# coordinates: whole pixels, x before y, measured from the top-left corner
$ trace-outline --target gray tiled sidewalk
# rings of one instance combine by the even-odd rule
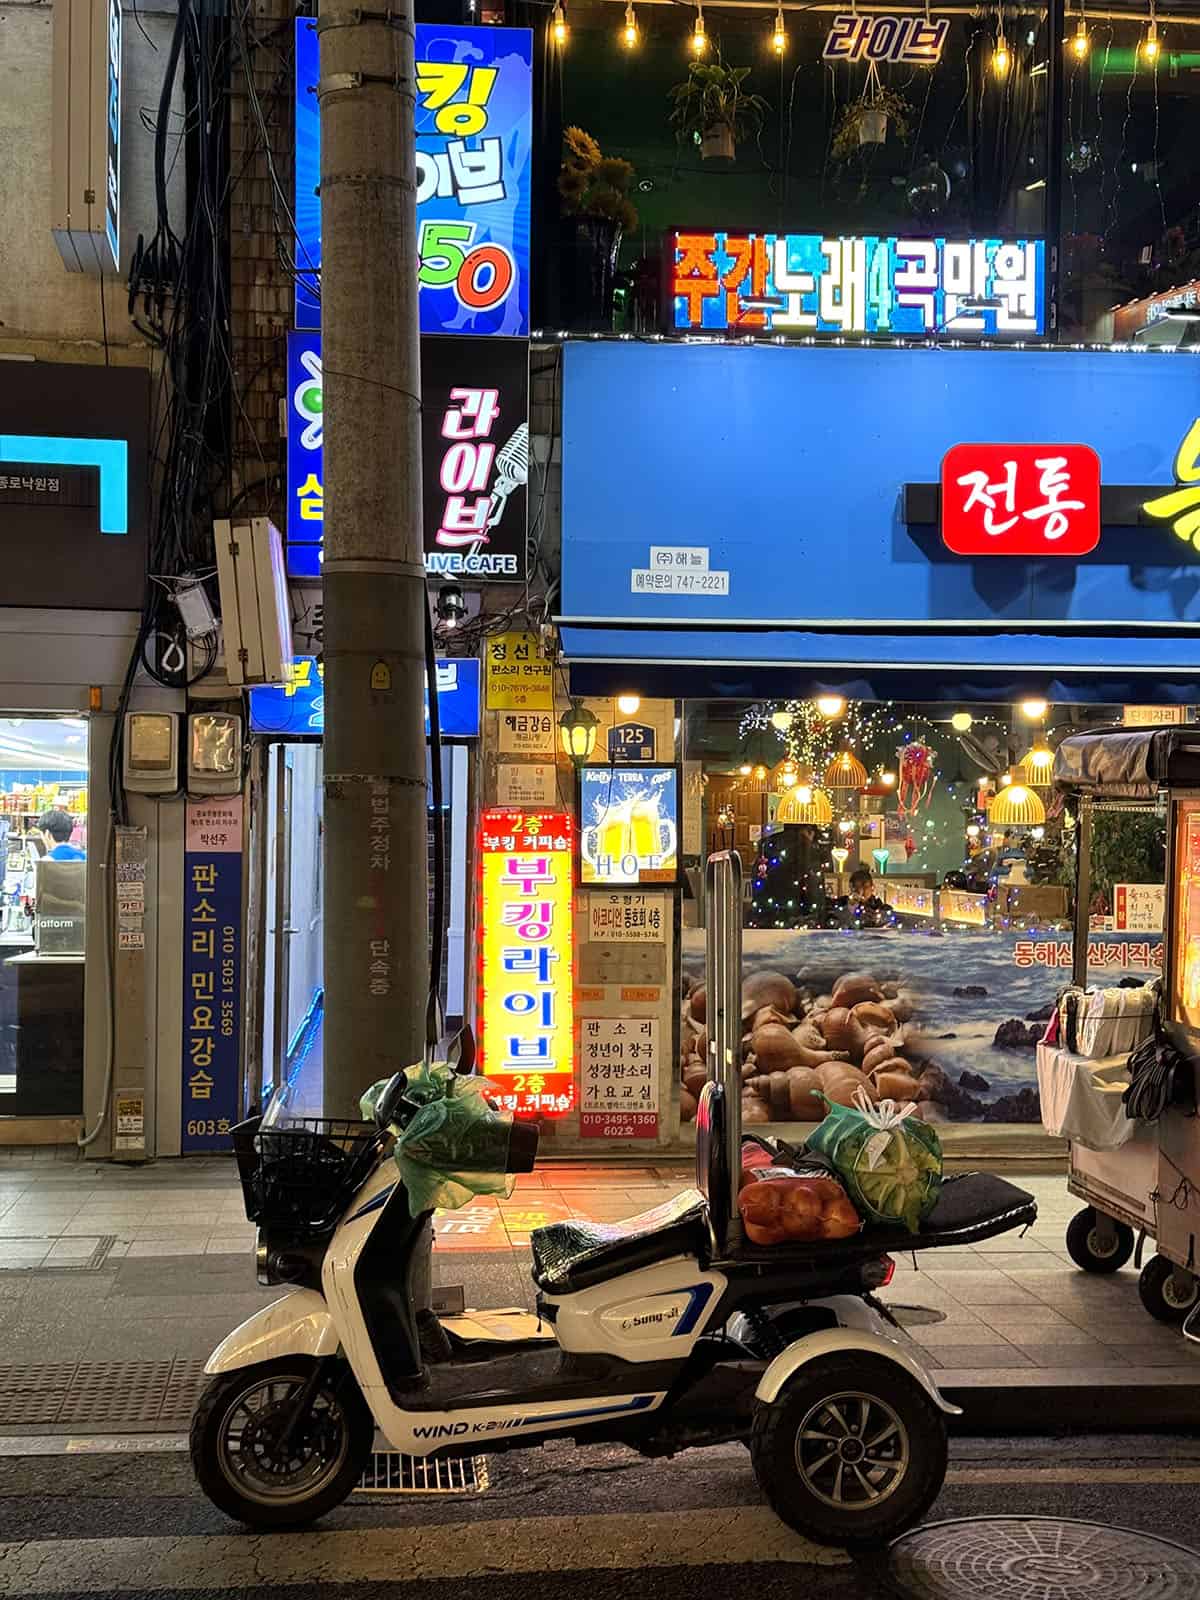
[[[255,1230],[246,1222],[232,1163],[222,1159],[163,1162],[141,1169],[39,1158],[19,1152],[0,1157],[0,1384],[5,1365],[43,1361],[198,1358],[276,1291],[257,1288],[251,1256]],[[1038,1196],[1039,1220],[1028,1233],[1007,1235],[977,1247],[896,1255],[897,1273],[885,1297],[895,1305],[925,1307],[939,1318],[910,1326],[931,1365],[966,1381],[1005,1373],[1021,1383],[1037,1372],[1094,1373],[1100,1384],[1151,1371],[1200,1382],[1200,1349],[1151,1319],[1140,1306],[1132,1265],[1109,1278],[1083,1274],[1069,1261],[1064,1244],[1065,1225],[1079,1207],[1059,1178],[1017,1179]],[[521,1182],[513,1202],[475,1201],[475,1207],[496,1210],[498,1227],[457,1239],[451,1226],[436,1254],[436,1280],[464,1284],[469,1304],[529,1303],[527,1253],[520,1230],[540,1213],[614,1219],[654,1205],[687,1185],[687,1170],[576,1168],[565,1165],[545,1167]],[[514,1215],[525,1223],[508,1230]]]

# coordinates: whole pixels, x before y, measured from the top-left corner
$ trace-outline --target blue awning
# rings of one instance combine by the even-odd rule
[[[1053,701],[1104,704],[1200,704],[1200,633],[1192,630],[1103,634],[963,633],[923,632],[889,633],[749,629],[586,626],[563,621],[560,634],[572,693],[602,695],[626,690],[662,698],[801,698],[833,692],[855,699],[901,699],[988,703],[1035,694]]]

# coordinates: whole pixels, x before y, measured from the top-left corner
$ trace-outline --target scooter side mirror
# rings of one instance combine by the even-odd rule
[[[471,1026],[464,1026],[453,1039],[447,1051],[447,1062],[458,1076],[470,1076],[476,1071],[476,1042]]]
[[[389,1080],[377,1099],[374,1110],[376,1126],[382,1131],[398,1119],[407,1082],[404,1072],[396,1072]]]

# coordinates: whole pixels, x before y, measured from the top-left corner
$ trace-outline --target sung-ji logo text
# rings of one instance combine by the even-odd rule
[[[959,444],[946,453],[941,468],[941,523],[943,542],[953,553],[969,556],[1082,556],[1097,547],[1100,535],[1100,460],[1089,446],[1073,444]]]

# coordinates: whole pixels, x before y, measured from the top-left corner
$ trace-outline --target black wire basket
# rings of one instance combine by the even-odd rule
[[[332,1228],[370,1172],[378,1146],[379,1133],[374,1125],[365,1122],[318,1118],[294,1118],[282,1125],[263,1128],[257,1118],[238,1125],[232,1134],[248,1220],[301,1233],[316,1233]]]

